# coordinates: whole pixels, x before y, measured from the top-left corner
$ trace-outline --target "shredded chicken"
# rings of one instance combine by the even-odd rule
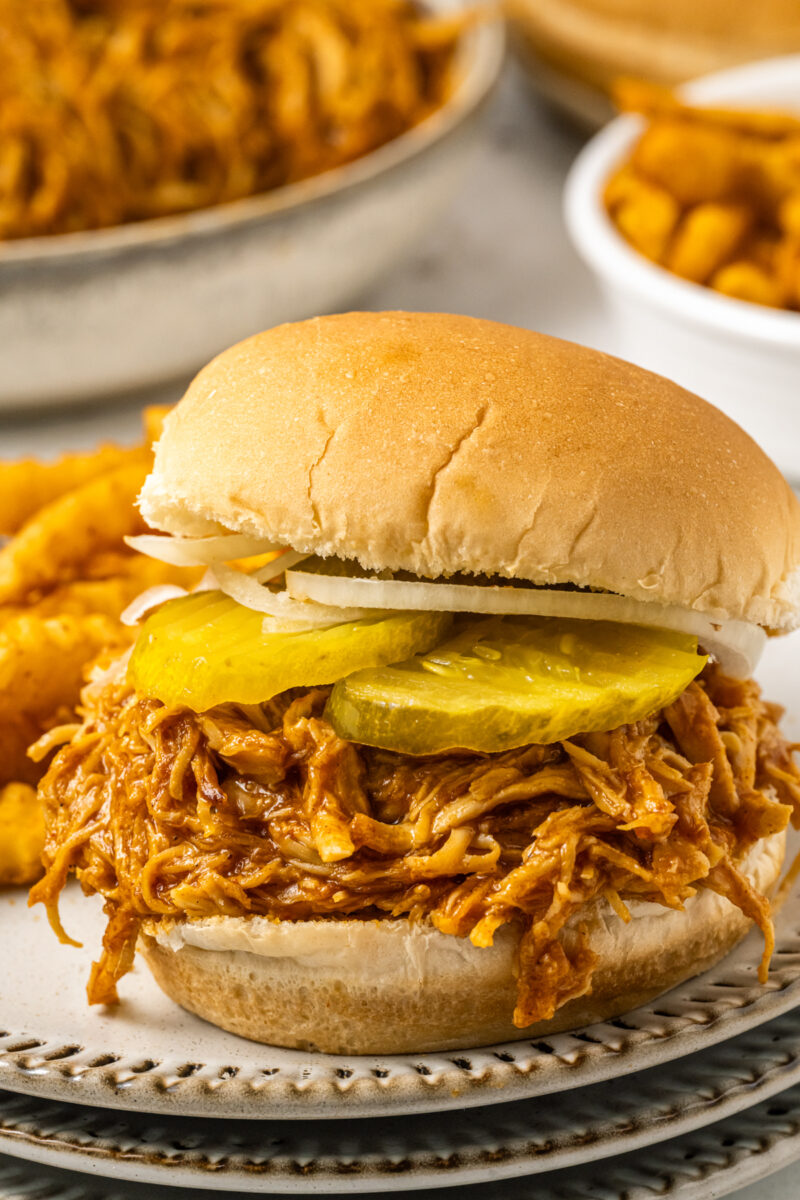
[[[108,922],[101,959],[92,968],[90,1002],[115,1003],[117,981],[131,966],[141,922],[259,914],[286,920],[341,916],[428,919],[437,929],[485,948],[501,926],[513,921],[520,929],[518,1002],[513,1020],[520,1027],[551,1017],[565,1001],[590,991],[596,959],[579,917],[591,900],[605,898],[623,921],[631,900],[649,900],[677,910],[702,887],[724,895],[763,930],[765,973],[774,940],[769,901],[753,889],[739,865],[756,841],[800,820],[800,771],[776,724],[781,710],[762,701],[755,683],[733,681],[709,666],[673,705],[638,724],[490,756],[463,752],[417,759],[343,742],[322,716],[327,689],[290,693],[257,709],[223,706],[201,715],[135,697],[120,682],[86,690],[84,724],[70,729],[42,784],[48,819],[46,875],[31,892],[31,902],[45,902],[52,924],[64,941],[56,904],[70,871],[76,873],[85,892],[103,895]],[[561,940],[565,923],[575,916],[579,936]]]

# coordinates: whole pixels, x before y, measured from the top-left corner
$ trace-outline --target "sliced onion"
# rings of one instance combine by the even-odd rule
[[[264,613],[282,622],[308,628],[318,628],[336,625],[376,615],[374,611],[362,608],[322,605],[292,597],[286,591],[276,592],[264,586],[268,578],[280,574],[290,559],[296,561],[305,556],[295,552],[290,552],[253,575],[225,566],[214,566],[209,573],[209,578],[221,591],[247,608]]]
[[[239,533],[203,537],[184,537],[149,534],[128,537],[124,539],[128,546],[152,558],[177,566],[203,566],[235,559],[250,557],[283,549],[281,545],[269,540]]]
[[[189,595],[186,589],[176,585],[165,584],[151,587],[134,599],[119,617],[123,625],[137,625],[143,616],[169,600]],[[291,550],[261,568],[252,575],[244,577],[256,580],[260,586],[283,572],[287,565],[295,565],[308,556]],[[218,589],[223,590],[214,569],[209,567],[199,584],[193,589],[193,593]],[[217,571],[226,571],[230,568],[218,567]],[[231,571],[232,575],[245,573]],[[131,538],[130,542],[142,540]],[[217,539],[202,539],[212,541]]]
[[[260,584],[264,584],[282,574],[287,570],[297,565],[309,557],[307,554],[291,550],[287,550],[272,561],[251,574],[244,572],[235,572],[233,568],[222,568],[225,570],[245,575],[255,580]]]
[[[707,615],[675,605],[662,605],[609,593],[572,591],[553,588],[524,588],[511,585],[475,585],[428,581],[385,580],[326,575],[308,571],[286,570],[287,593],[296,600],[328,605],[348,605],[369,604],[372,609],[382,609],[553,616],[576,619],[603,620],[676,630],[697,636],[704,649],[714,657],[726,673],[742,679],[752,674],[766,642],[766,634],[759,626],[739,620],[714,622]]]
[[[120,620],[123,625],[132,626],[138,624],[142,617],[154,609],[167,601],[188,595],[187,590],[176,585],[163,584],[154,586],[146,590],[134,599],[121,614]]]

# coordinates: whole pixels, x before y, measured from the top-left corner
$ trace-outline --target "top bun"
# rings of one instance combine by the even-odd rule
[[[574,584],[698,610],[717,619],[740,618],[780,631],[800,625],[800,505],[779,471],[757,445],[723,413],[666,379],[602,353],[525,330],[464,316],[403,313],[349,313],[281,326],[248,339],[219,356],[200,372],[167,422],[139,503],[149,525],[176,534],[202,535],[227,530],[251,532],[310,553],[356,560],[369,569],[404,569],[431,579],[459,572],[495,574],[545,584]]]

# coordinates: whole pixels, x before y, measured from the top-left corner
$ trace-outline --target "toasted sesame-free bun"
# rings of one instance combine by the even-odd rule
[[[650,903],[631,903],[632,920],[626,925],[603,900],[588,906],[566,928],[562,940],[569,953],[578,924],[586,924],[591,949],[599,956],[591,993],[563,1005],[553,1019],[520,1030],[511,1023],[516,994],[514,971],[516,932],[507,926],[499,931],[491,948],[477,949],[469,942],[405,920],[322,919],[300,922],[278,922],[263,918],[215,917],[168,926],[149,923],[140,944],[157,984],[178,1004],[220,1027],[260,1042],[327,1053],[382,1054],[463,1048],[554,1033],[583,1026],[627,1012],[715,964],[747,933],[751,922],[725,898],[701,889],[681,913]],[[781,832],[757,844],[743,866],[756,888],[768,895],[774,888],[784,857],[785,835]]]
[[[616,78],[628,76],[671,85],[740,63],[800,50],[800,9],[795,0],[761,0],[760,4],[733,3],[729,0],[506,0],[506,9],[519,35],[525,57],[533,57],[532,79],[541,90],[573,114],[596,125],[613,115],[608,95]]]
[[[720,411],[666,379],[602,353],[525,330],[463,316],[403,313],[351,313],[285,325],[248,339],[217,357],[197,376],[166,424],[140,504],[150,525],[173,533],[204,534],[226,529],[255,533],[305,552],[356,560],[369,569],[405,569],[428,578],[483,572],[545,584],[571,583],[698,610],[717,619],[740,618],[782,631],[800,623],[800,505],[776,467],[748,436]]]

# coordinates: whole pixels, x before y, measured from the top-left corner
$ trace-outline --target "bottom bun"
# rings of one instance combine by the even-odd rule
[[[589,944],[598,957],[591,993],[565,1004],[552,1019],[520,1030],[511,1023],[516,996],[514,965],[518,932],[508,925],[497,933],[493,947],[478,950],[470,942],[406,920],[324,919],[283,923],[262,917],[217,917],[170,925],[149,923],[142,935],[141,948],[158,985],[180,1006],[225,1029],[256,1041],[292,1048],[343,1054],[382,1054],[459,1049],[562,1032],[619,1015],[644,1003],[715,964],[747,933],[752,923],[727,900],[703,888],[680,913],[652,903],[632,902],[630,923],[621,922],[604,899],[585,908],[579,919],[589,930]],[[760,841],[743,862],[745,872],[758,890],[769,895],[777,882],[785,851],[784,833]],[[563,936],[568,953],[579,922],[567,924]]]

